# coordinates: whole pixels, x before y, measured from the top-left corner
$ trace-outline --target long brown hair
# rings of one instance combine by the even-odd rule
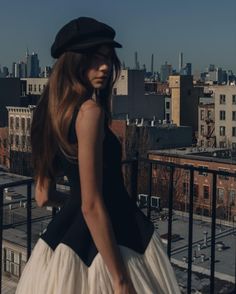
[[[80,107],[83,102],[90,98],[88,90],[90,86],[86,77],[86,72],[90,63],[93,52],[82,53],[66,52],[60,56],[54,65],[51,75],[40,99],[34,111],[31,129],[32,163],[35,173],[35,177],[40,179],[41,184],[45,176],[55,180],[58,170],[56,156],[59,147],[64,150],[66,154],[77,157],[77,144],[73,145],[68,142],[68,133],[71,120],[75,109]],[[111,100],[112,88],[118,77],[120,72],[120,62],[114,50],[112,56],[112,71],[108,82],[105,88],[99,91],[99,95],[96,98],[97,101],[105,111],[107,123],[110,124],[111,120]]]

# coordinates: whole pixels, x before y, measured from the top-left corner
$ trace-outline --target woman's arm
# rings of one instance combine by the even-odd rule
[[[116,242],[111,223],[102,196],[102,184],[103,148],[104,126],[104,113],[101,107],[93,100],[87,100],[81,107],[76,120],[76,132],[78,140],[78,159],[81,188],[82,206],[82,210],[84,217],[96,246],[109,270],[113,280],[114,288],[119,284],[130,283],[128,275],[118,246]]]

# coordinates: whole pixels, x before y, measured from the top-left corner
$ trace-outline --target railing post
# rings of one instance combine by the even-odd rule
[[[170,168],[169,179],[168,204],[168,239],[167,250],[167,254],[170,260],[171,256],[171,250],[172,232],[172,221],[173,203],[173,188],[174,170],[174,166],[171,166]]]
[[[31,249],[32,231],[32,210],[31,212],[32,204],[31,187],[31,183],[28,183],[27,186],[27,260],[28,260],[31,254]]]
[[[3,275],[2,266],[2,251],[3,247],[2,249],[3,241],[3,200],[4,202],[3,188],[0,187],[0,276],[1,274],[0,279],[0,294],[2,293],[2,273]]]
[[[150,160],[148,168],[148,177],[149,183],[148,188],[148,192],[147,207],[148,211],[147,212],[147,216],[150,220],[151,218],[151,201],[152,185],[152,163]]]
[[[187,289],[187,293],[190,294],[191,294],[191,288],[192,282],[191,284],[192,278],[192,246],[193,228],[193,207],[194,181],[194,170],[191,166],[190,168],[190,192],[189,197],[190,195],[189,202],[189,223],[188,242],[188,272]]]
[[[217,180],[217,176],[216,172],[213,173],[213,177],[212,186],[213,184],[212,191],[212,217],[211,236],[211,263],[210,282],[210,294],[214,294],[214,283],[215,265],[215,238],[216,220],[216,192]]]

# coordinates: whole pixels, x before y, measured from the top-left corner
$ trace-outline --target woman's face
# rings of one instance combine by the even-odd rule
[[[106,85],[111,73],[112,67],[112,62],[113,48],[110,47],[106,45],[101,45],[95,52],[92,56],[90,64],[87,71],[87,78],[92,88],[97,89],[103,89]]]

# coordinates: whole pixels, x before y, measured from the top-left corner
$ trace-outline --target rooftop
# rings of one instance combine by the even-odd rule
[[[172,157],[176,157],[190,159],[202,161],[215,162],[231,164],[236,164],[236,154],[229,149],[216,148],[194,147],[182,147],[180,148],[175,149],[155,150],[150,150],[149,149],[148,154],[167,156]]]

